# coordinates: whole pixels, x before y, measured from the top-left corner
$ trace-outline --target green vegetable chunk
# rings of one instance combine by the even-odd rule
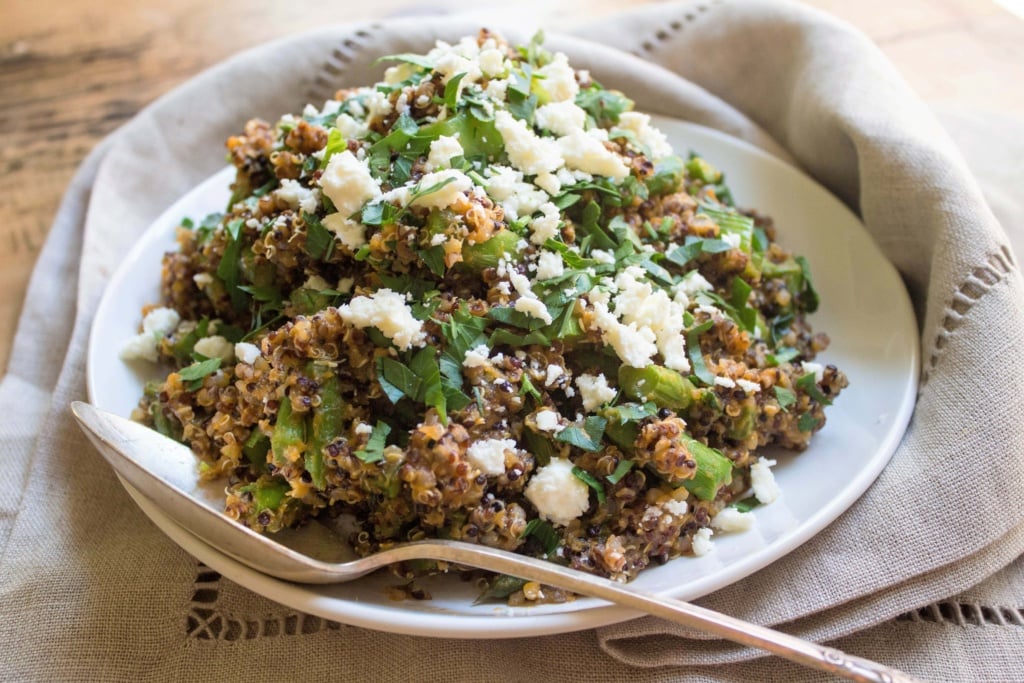
[[[301,413],[294,413],[290,399],[286,396],[282,399],[277,415],[277,419],[271,439],[271,448],[276,464],[284,464],[288,462],[287,452],[292,448],[298,449],[300,453],[305,449],[305,421]]]
[[[314,486],[319,490],[323,490],[326,484],[324,472],[324,449],[343,432],[342,420],[344,412],[344,404],[341,394],[340,381],[336,375],[320,371],[313,373],[320,385],[320,405],[315,408],[311,420],[311,435],[308,449],[305,454],[305,469],[311,476]]]
[[[646,180],[646,185],[650,193],[654,195],[663,195],[675,192],[680,188],[683,178],[684,162],[680,157],[673,155],[658,160],[655,165],[654,174]]]
[[[474,244],[464,244],[462,251],[463,261],[466,267],[475,272],[480,272],[487,268],[496,267],[501,259],[505,257],[514,257],[517,252],[517,243],[521,239],[519,235],[511,231],[506,230],[496,234],[486,241]]]
[[[682,485],[691,493],[700,499],[709,501],[714,499],[721,487],[731,483],[733,463],[717,450],[689,437],[683,436],[687,449],[697,463],[695,476],[691,479],[682,481]]]
[[[650,365],[643,368],[635,368],[628,366],[622,366],[618,373],[619,386],[628,397],[644,402],[653,401],[657,406],[677,411],[682,411],[688,408],[693,402],[696,389],[689,380],[676,371],[657,365]]]

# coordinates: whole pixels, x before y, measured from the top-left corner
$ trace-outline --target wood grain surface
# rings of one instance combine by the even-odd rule
[[[101,3],[78,0],[4,0],[0,13],[0,169],[6,188],[0,195],[0,374],[6,366],[28,279],[62,195],[77,166],[95,144],[154,99],[205,68],[241,50],[278,37],[335,22],[376,19],[413,13],[434,14],[464,9],[467,4],[450,0],[424,3],[407,0],[376,0],[371,3],[324,3],[317,0],[219,0],[111,0]],[[885,51],[911,84],[929,102],[1024,116],[1024,22],[990,0],[859,0],[812,0],[807,3],[857,25]],[[485,1],[474,3],[473,14],[490,23],[526,16],[554,27],[597,17],[654,0],[530,0],[515,3]]]

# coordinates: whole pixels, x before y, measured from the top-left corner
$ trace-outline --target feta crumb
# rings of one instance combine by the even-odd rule
[[[721,386],[727,388],[733,388],[736,386],[736,382],[732,378],[724,376],[716,376],[714,379],[714,384],[717,386]]]
[[[515,310],[536,318],[541,320],[547,324],[551,324],[553,319],[546,307],[540,300],[535,298],[522,297],[516,300],[514,307]]]
[[[695,556],[700,557],[705,556],[713,550],[712,537],[714,532],[709,528],[700,528],[694,535],[692,541],[692,550]]]
[[[746,531],[753,527],[756,520],[755,516],[748,512],[744,512],[732,507],[726,507],[717,513],[711,520],[711,526],[716,530],[724,532],[739,532]]]
[[[803,361],[802,366],[804,373],[814,373],[815,381],[816,383],[820,383],[823,379],[824,365],[815,362]]]
[[[559,136],[566,136],[578,130],[583,130],[586,118],[586,112],[580,107],[571,101],[553,102],[539,107],[535,113],[535,122],[538,127],[552,132]]]
[[[381,196],[381,190],[377,182],[372,176],[366,163],[357,159],[349,150],[333,154],[319,182],[324,194],[329,198],[336,208],[336,213],[330,214],[323,219],[324,226],[333,231],[345,245],[354,250],[366,243],[365,234],[365,226],[350,219],[365,203]]]
[[[546,369],[546,374],[544,383],[546,387],[551,387],[555,386],[559,379],[565,374],[565,370],[563,367],[556,364],[549,364]]]
[[[644,327],[638,327],[636,323],[626,324],[621,323],[616,316],[609,311],[606,304],[600,301],[593,301],[593,319],[594,325],[601,333],[602,341],[613,348],[620,359],[629,366],[640,368],[645,367],[651,363],[651,358],[658,350],[655,344],[655,334],[651,329]]]
[[[584,410],[591,412],[615,398],[617,391],[609,386],[604,374],[593,375],[589,374],[581,374],[576,378],[575,382],[580,391]]]
[[[544,431],[555,433],[561,432],[565,428],[561,423],[559,413],[553,410],[546,409],[540,411],[536,414],[535,419],[538,428]]]
[[[337,117],[335,124],[342,137],[347,140],[360,139],[366,136],[369,131],[369,127],[366,122],[357,120],[348,114],[343,113]]]
[[[736,384],[748,394],[761,391],[761,386],[759,383],[744,379],[736,379]]]
[[[693,298],[697,294],[702,291],[709,291],[713,290],[713,286],[696,269],[687,273],[678,284],[674,288],[674,292],[681,292],[689,298]]]
[[[733,249],[739,248],[741,243],[741,236],[736,233],[722,233],[719,238]]]
[[[591,258],[601,264],[615,264],[615,256],[610,250],[592,249],[590,253]]]
[[[550,200],[547,193],[533,185],[523,181],[523,173],[511,167],[497,165],[487,168],[487,181],[486,194],[502,206],[508,219],[514,220],[522,216],[530,216]]]
[[[358,296],[353,298],[350,303],[338,307],[338,312],[343,321],[359,327],[376,327],[401,350],[406,350],[412,346],[425,346],[426,336],[422,329],[423,323],[415,318],[403,295],[383,287],[369,296]]]
[[[568,135],[558,138],[557,147],[560,151],[566,167],[592,174],[605,176],[615,180],[621,180],[629,175],[629,170],[623,162],[621,157],[607,149],[601,140],[590,131],[579,129]],[[542,170],[554,170],[556,167]]]
[[[464,150],[458,140],[458,136],[444,136],[442,135],[431,143],[427,160],[425,166],[425,170],[431,171],[450,167],[452,158],[464,155]]]
[[[504,102],[507,97],[507,90],[509,83],[509,81],[505,79],[493,79],[488,82],[488,86],[484,89],[484,93],[490,98],[497,102]]]
[[[525,121],[515,118],[507,111],[496,111],[494,123],[504,142],[505,150],[512,165],[527,175],[532,175],[555,171],[564,164],[559,145],[554,140],[539,137]]]
[[[370,435],[373,431],[373,427],[369,424],[364,422],[360,422],[355,426],[354,431],[356,435]]]
[[[661,508],[665,511],[677,517],[682,517],[689,513],[689,504],[684,500],[677,500],[673,499],[661,504]]]
[[[565,458],[556,458],[536,471],[525,488],[525,496],[534,506],[541,517],[557,525],[565,526],[585,512],[590,506],[588,486],[573,474],[573,463]]]
[[[470,462],[484,474],[493,476],[502,475],[505,471],[505,450],[511,450],[515,451],[517,447],[515,441],[511,439],[488,439],[477,441],[470,445],[467,451],[467,456]]]
[[[213,335],[199,339],[195,342],[194,351],[208,358],[220,358],[225,362],[231,363],[235,357],[234,345],[227,341],[223,336],[217,335]]]
[[[252,365],[256,362],[261,355],[260,348],[251,343],[245,342],[240,342],[235,344],[234,349],[234,353],[239,362]]]
[[[543,78],[539,82],[540,87],[547,92],[553,102],[572,101],[579,92],[579,88],[574,71],[568,62],[568,57],[563,53],[559,52],[554,55],[551,62],[536,71]]]
[[[446,234],[442,233],[439,233],[432,236],[430,240],[431,246],[439,246],[445,243],[448,238]]]
[[[466,351],[462,365],[467,368],[471,368],[480,367],[486,365],[489,359],[489,349],[486,344],[482,344]]]
[[[506,69],[504,55],[500,50],[493,48],[482,49],[479,55],[478,60],[479,67],[485,76],[492,77],[504,73]]]
[[[758,501],[764,504],[769,504],[775,501],[779,496],[781,491],[770,468],[778,463],[774,460],[761,458],[751,466],[751,488]]]
[[[551,251],[543,251],[538,255],[536,280],[549,280],[560,276],[564,274],[564,263],[561,254]]]
[[[647,147],[651,154],[652,161],[671,155],[673,151],[664,133],[650,125],[650,115],[631,111],[620,114],[618,127],[632,131],[638,143]]]
[[[530,241],[535,244],[540,245],[544,244],[548,239],[552,239],[558,236],[561,222],[561,215],[556,205],[548,201],[539,207],[543,215],[533,219],[530,223],[530,231],[531,229]]]
[[[150,311],[143,319],[142,324],[143,332],[130,338],[123,344],[119,355],[121,359],[126,360],[142,359],[154,362],[158,359],[158,340],[172,332],[178,327],[181,319],[179,314],[173,309],[165,307],[160,307]]]
[[[275,195],[290,206],[293,209],[300,209],[304,212],[309,213],[315,213],[319,207],[319,200],[315,191],[302,186],[298,181],[286,178],[280,181],[280,187],[275,191]]]
[[[452,169],[448,169],[425,174],[417,183],[396,188],[384,195],[385,200],[398,199],[403,206],[418,206],[430,208],[444,209],[450,206],[464,193],[470,191],[473,187],[473,181],[460,171]],[[419,192],[441,185],[437,190],[413,198],[414,192]]]
[[[552,196],[559,194],[561,190],[562,183],[555,174],[549,173],[541,173],[536,176],[534,180],[534,184]]]

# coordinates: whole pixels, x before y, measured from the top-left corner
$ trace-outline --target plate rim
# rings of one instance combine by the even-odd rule
[[[295,584],[264,575],[235,561],[176,524],[129,485],[121,481],[131,498],[158,528],[181,548],[234,582],[287,607],[346,624],[405,635],[473,639],[520,637],[557,634],[611,625],[644,615],[638,612],[590,598],[581,608],[521,616],[496,613],[476,615],[431,613],[385,609],[380,605],[320,594],[312,587]],[[853,218],[879,259],[879,263],[898,286],[900,305],[908,315],[901,317],[910,334],[907,349],[910,362],[893,425],[875,451],[877,456],[824,506],[804,520],[793,532],[771,543],[772,553],[755,552],[729,564],[717,575],[726,577],[711,588],[686,598],[693,599],[728,586],[781,559],[825,529],[862,496],[888,464],[906,432],[915,407],[920,371],[920,345],[916,317],[906,288],[895,266],[886,258],[857,215],[825,187],[797,167],[744,140],[707,126],[671,117],[652,115],[654,125],[682,126],[757,157],[787,173],[796,173],[802,181],[825,195],[835,204],[835,208]],[[230,166],[201,181],[164,210],[142,231],[105,287],[90,328],[86,362],[86,386],[89,402],[96,403],[98,377],[92,363],[103,333],[98,328],[105,309],[113,304],[109,293],[125,278],[129,269],[123,265],[136,260],[145,249],[146,238],[194,192],[218,179]],[[388,617],[397,614],[407,618],[389,621]]]

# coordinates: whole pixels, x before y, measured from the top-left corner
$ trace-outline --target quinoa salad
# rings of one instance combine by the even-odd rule
[[[819,306],[808,263],[778,244],[772,219],[735,203],[721,171],[691,150],[676,150],[631,100],[571,66],[565,54],[546,51],[541,34],[519,47],[485,30],[452,44],[439,41],[429,53],[390,55],[380,84],[339,90],[331,100],[271,123],[254,119],[226,144],[236,175],[225,212],[181,220],[177,250],[163,256],[160,301],[144,308],[139,334],[125,342],[121,358],[164,363],[166,376],[148,384],[133,417],[194,450],[204,477],[225,481],[226,514],[258,532],[347,519],[347,541],[361,556],[426,537],[452,539],[508,549],[624,582],[652,564],[713,551],[713,535],[746,531],[757,521],[751,510],[780,496],[764,447],[804,450],[848,379],[834,366],[814,362],[829,340],[805,319]],[[480,597],[522,604],[572,597],[507,577],[488,577]],[[393,567],[403,578],[461,569],[425,560]]]

